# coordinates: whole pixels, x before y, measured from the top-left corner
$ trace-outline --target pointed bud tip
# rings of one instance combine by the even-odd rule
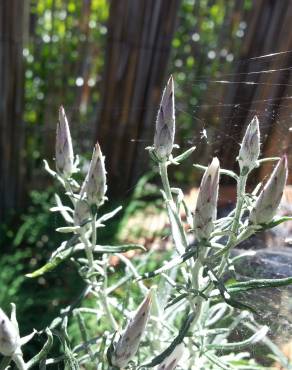
[[[59,114],[61,115],[65,115],[65,110],[62,104],[59,108]]]
[[[220,163],[218,157],[213,157],[211,164],[212,165],[216,166],[216,167],[220,165]]]
[[[172,86],[174,82],[173,75],[171,74],[168,80],[167,84],[172,84]]]
[[[99,151],[101,151],[101,150],[98,140],[95,145],[95,149]]]

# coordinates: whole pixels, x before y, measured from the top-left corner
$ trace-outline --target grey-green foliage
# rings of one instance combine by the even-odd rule
[[[159,169],[162,185],[161,193],[170,223],[172,251],[171,258],[163,262],[159,268],[142,275],[141,271],[145,268],[145,256],[141,255],[141,262],[136,264],[122,253],[134,249],[143,251],[144,247],[138,244],[116,245],[100,245],[99,240],[99,230],[120,211],[121,207],[102,215],[102,204],[106,199],[106,176],[101,149],[93,153],[92,164],[82,186],[68,171],[53,171],[45,161],[45,168],[55,179],[59,181],[70,201],[70,205],[64,205],[57,194],[56,205],[50,211],[60,213],[66,224],[56,228],[57,232],[68,236],[52,254],[47,263],[26,276],[33,278],[39,277],[52,270],[68,259],[75,265],[84,287],[78,298],[66,307],[60,307],[59,315],[43,331],[47,337],[42,349],[29,360],[23,359],[22,348],[35,333],[20,339],[9,357],[4,357],[0,369],[6,368],[10,361],[14,361],[18,369],[28,369],[37,364],[42,368],[53,367],[60,363],[67,369],[144,369],[148,368],[173,369],[178,365],[185,370],[196,369],[264,369],[245,351],[261,341],[275,354],[282,365],[291,368],[282,352],[267,338],[268,327],[257,324],[254,317],[257,313],[252,302],[238,298],[237,294],[252,290],[269,288],[291,284],[292,278],[272,280],[262,279],[226,284],[224,278],[226,273],[234,269],[230,251],[241,242],[257,232],[274,226],[291,218],[274,216],[280,200],[278,196],[268,203],[268,222],[258,223],[256,218],[243,217],[244,213],[254,214],[260,203],[262,213],[266,211],[264,192],[281,194],[287,178],[287,161],[285,157],[279,160],[275,170],[261,193],[246,194],[246,183],[251,170],[261,164],[257,154],[244,159],[245,153],[249,153],[249,140],[243,140],[240,155],[241,163],[249,163],[248,168],[242,165],[238,174],[220,168],[219,159],[214,159],[209,167],[195,166],[204,172],[196,206],[186,204],[182,190],[170,186],[168,175],[168,166],[176,166],[193,153],[194,148],[174,157],[173,133],[163,130],[156,139],[156,144],[148,149],[151,157]],[[219,175],[227,175],[237,182],[237,201],[234,209],[224,218],[216,219]],[[126,274],[112,286],[110,282],[111,255],[115,255],[126,268]],[[80,335],[80,343],[73,343],[68,329],[72,321],[76,322]],[[50,352],[54,339],[62,344],[63,354],[54,358]],[[167,90],[171,97],[172,112],[168,119],[174,120],[174,87],[172,81]],[[249,328],[238,341],[230,340],[230,335],[240,328]],[[134,296],[134,288],[145,298],[138,308]],[[168,109],[169,99],[162,99],[160,113]],[[13,310],[11,320],[17,328],[16,316]],[[124,292],[121,298],[114,293],[122,288]],[[94,166],[97,153],[101,164]],[[94,167],[102,174],[97,180]],[[78,161],[76,157],[73,165],[78,171]],[[150,291],[145,279],[154,287]],[[174,129],[174,121],[168,126]],[[66,133],[70,141],[70,131]],[[181,217],[184,211],[186,218]],[[2,330],[2,337],[6,335]]]

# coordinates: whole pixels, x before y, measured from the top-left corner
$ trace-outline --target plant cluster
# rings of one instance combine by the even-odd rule
[[[46,265],[26,276],[33,278],[43,275],[68,259],[75,265],[84,284],[84,288],[79,298],[69,306],[61,309],[59,314],[43,332],[47,334],[47,340],[38,354],[25,362],[22,349],[34,335],[41,334],[34,331],[24,338],[20,337],[14,304],[10,318],[0,309],[0,352],[3,356],[0,369],[6,369],[13,360],[18,369],[25,370],[38,365],[41,369],[62,365],[67,369],[176,369],[263,369],[245,350],[261,341],[267,345],[285,368],[290,366],[285,357],[268,337],[268,327],[259,325],[256,320],[257,312],[251,303],[238,298],[238,293],[292,284],[292,278],[278,279],[257,279],[246,281],[226,281],[226,274],[233,274],[235,261],[244,258],[244,254],[234,256],[231,252],[236,246],[257,232],[273,227],[292,218],[275,216],[287,178],[287,157],[260,159],[260,134],[258,118],[254,118],[247,128],[238,154],[239,174],[220,168],[219,160],[215,157],[208,167],[194,165],[200,170],[204,171],[196,205],[191,211],[185,202],[182,189],[170,187],[167,168],[171,165],[177,165],[191,155],[196,148],[191,148],[177,156],[173,156],[175,132],[174,82],[171,76],[163,93],[157,117],[153,147],[148,148],[150,156],[158,167],[163,189],[161,191],[171,228],[173,251],[171,259],[155,270],[142,274],[143,263],[136,265],[123,253],[131,249],[144,250],[143,246],[135,244],[119,245],[99,245],[97,232],[120,211],[121,206],[106,214],[101,213],[107,190],[105,163],[99,144],[95,146],[87,174],[80,185],[73,176],[78,170],[78,157],[74,157],[69,127],[64,109],[60,107],[56,138],[56,171],[52,170],[45,160],[45,168],[62,186],[70,200],[71,206],[64,205],[59,196],[55,195],[56,205],[51,211],[60,213],[66,224],[55,231],[70,235],[52,255]],[[220,175],[230,176],[237,184],[237,199],[235,207],[225,218],[216,218]],[[278,161],[266,184],[257,186],[251,194],[247,193],[246,184],[249,176],[253,170],[266,161]],[[110,284],[113,267],[110,262],[114,253],[126,267],[126,274],[114,284]],[[68,331],[68,323],[75,319],[79,326],[81,341],[77,345],[73,344]],[[139,305],[134,300],[130,291],[124,293],[122,298],[115,293],[123,287],[136,287],[143,297]],[[50,354],[55,338],[62,344],[63,352],[58,358]],[[235,341],[232,335],[238,327],[244,327],[247,336]],[[90,297],[91,306],[85,304]]]

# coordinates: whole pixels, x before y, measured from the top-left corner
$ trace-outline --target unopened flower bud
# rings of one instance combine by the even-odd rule
[[[259,122],[257,117],[255,116],[250,123],[247,128],[243,139],[239,153],[238,160],[241,171],[246,171],[248,174],[252,169],[256,167],[258,158],[260,153],[260,139]]]
[[[219,179],[219,175],[220,167],[219,160],[215,157],[205,172],[202,179],[198,196],[196,206],[194,217],[194,229],[196,236],[198,240],[207,239],[211,236],[210,235],[214,228],[214,222],[217,216],[217,203],[218,197]]]
[[[175,369],[178,364],[179,361],[183,355],[184,349],[184,345],[183,343],[179,343],[170,354],[169,356],[164,359],[162,363],[158,365],[157,370],[171,370]]]
[[[87,175],[81,189],[81,198],[86,199],[90,206],[95,204],[98,206],[102,204],[104,200],[104,196],[106,192],[107,188],[106,181],[106,174],[104,162],[104,158],[101,152],[99,144],[97,143],[94,148],[92,157]]]
[[[140,305],[133,317],[129,322],[123,333],[121,335],[119,339],[114,348],[114,350],[111,356],[111,361],[112,365],[120,368],[124,368],[135,355],[137,351],[149,317],[150,313],[151,306],[152,300],[152,292],[150,291],[149,293]]]
[[[71,137],[68,123],[64,108],[61,106],[59,110],[59,121],[57,125],[56,136],[56,146],[55,150],[56,162],[56,169],[58,173],[62,176],[66,178],[70,177],[74,171],[74,157]]]
[[[156,122],[156,128],[154,138],[154,147],[156,156],[161,160],[165,160],[171,154],[174,142],[175,128],[175,116],[174,93],[174,85],[172,75],[168,81],[163,93],[157,117]]]
[[[1,308],[0,309],[0,353],[5,356],[12,356],[20,347],[20,339],[19,334],[17,329],[10,320]]]
[[[74,213],[74,225],[77,226],[83,225],[90,217],[90,209],[89,205],[86,200],[81,199],[76,202]]]
[[[286,155],[284,155],[279,161],[272,173],[268,181],[259,195],[252,210],[251,210],[249,218],[252,224],[260,224],[267,223],[272,220],[280,203],[282,197],[288,174],[287,161]]]

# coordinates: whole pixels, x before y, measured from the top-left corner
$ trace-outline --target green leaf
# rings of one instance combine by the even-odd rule
[[[292,216],[285,216],[281,217],[276,217],[270,222],[266,224],[260,225],[262,226],[262,230],[270,229],[275,227],[276,226],[280,225],[282,223],[287,221],[291,221],[292,220]]]
[[[170,307],[183,299],[187,298],[188,297],[188,293],[184,293],[174,298],[168,302],[164,309],[166,309]]]
[[[170,261],[168,262],[158,269],[152,272],[146,273],[142,276],[141,277],[139,280],[152,278],[175,267],[186,261],[190,258],[194,256],[196,253],[196,251],[192,250],[187,252],[186,252],[182,255],[174,258]]]
[[[123,245],[110,246],[112,245],[105,246],[101,245],[96,245],[93,251],[96,253],[123,253],[132,250],[139,250],[146,251],[146,248],[143,246],[139,244],[127,244]]]
[[[188,315],[187,316],[183,322],[178,334],[172,342],[161,354],[157,356],[148,363],[145,364],[141,366],[141,368],[145,367],[147,368],[151,368],[159,364],[167,357],[172,353],[176,346],[182,342],[184,338],[187,334],[194,319],[196,315],[195,313],[192,313]]]
[[[188,158],[194,151],[196,149],[195,145],[194,147],[192,147],[187,150],[181,154],[173,158],[170,162],[171,163],[181,162]]]
[[[219,175],[226,175],[230,177],[231,177],[237,181],[239,180],[239,179],[238,175],[234,172],[230,170],[224,169],[220,169],[219,173],[221,174]],[[194,167],[200,170],[205,171],[206,171],[208,167],[197,164],[193,164]]]
[[[271,288],[290,285],[292,284],[292,277],[287,277],[289,278],[273,279],[256,279],[243,282],[237,282],[226,286],[227,292],[231,294],[244,292],[255,289]]]
[[[44,274],[53,270],[60,264],[71,256],[74,252],[74,246],[67,249],[61,253],[57,255],[50,260],[45,265],[31,273],[25,275],[26,277],[31,278],[35,278],[44,275]]]
[[[239,342],[229,343],[211,344],[207,345],[207,349],[213,350],[213,349],[222,351],[223,350],[238,350],[247,347],[260,341],[265,338],[266,334],[268,333],[269,329],[267,326],[263,326],[260,330],[247,339]]]
[[[73,246],[65,248],[61,246],[52,256],[51,258],[45,265],[33,272],[25,275],[27,277],[31,278],[35,278],[53,270],[60,264],[66,260],[74,254],[74,253],[82,251],[85,249],[83,243],[79,243]],[[134,250],[136,249],[145,251],[145,247],[141,245],[137,244],[126,244],[124,245],[112,246],[108,246],[96,245],[93,250],[94,253],[122,253],[126,252],[130,250]]]

